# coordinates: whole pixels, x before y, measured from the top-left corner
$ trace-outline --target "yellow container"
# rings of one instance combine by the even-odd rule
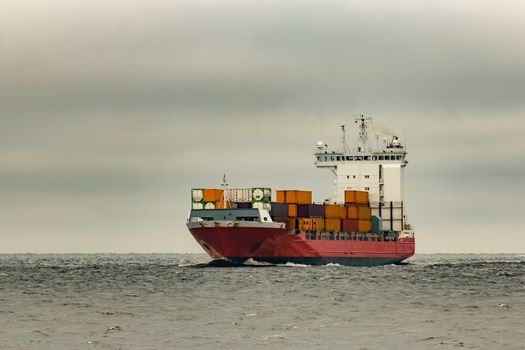
[[[288,205],[288,216],[293,218],[297,217],[297,204],[291,204],[293,203],[289,204]]]
[[[331,232],[339,232],[340,230],[341,224],[341,220],[339,219],[330,218],[326,218],[324,221],[325,226],[325,230]]]
[[[372,223],[371,220],[358,220],[357,226],[359,232],[370,232],[371,230]]]

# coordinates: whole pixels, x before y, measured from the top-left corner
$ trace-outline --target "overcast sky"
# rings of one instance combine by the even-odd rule
[[[225,171],[232,186],[312,189],[317,201],[331,194],[331,173],[314,168],[312,153],[317,140],[336,146],[339,124],[349,123],[362,112],[403,135],[406,127],[409,164],[406,171],[407,215],[416,228],[418,252],[525,252],[524,200],[525,158],[522,151],[525,128],[525,5],[523,1],[300,1],[138,1],[126,0],[0,1],[0,253],[19,252],[202,252],[185,227],[192,187],[215,187]]]

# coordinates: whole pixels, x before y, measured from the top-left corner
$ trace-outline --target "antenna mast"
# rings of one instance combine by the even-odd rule
[[[344,154],[349,153],[348,151],[349,151],[346,141],[346,137],[345,126],[344,124],[340,126],[342,131],[341,142],[340,146],[337,151],[338,153],[340,152]]]
[[[361,117],[355,119],[355,123],[359,123],[359,134],[354,151],[355,152],[371,152],[371,148],[370,141],[368,137],[368,123],[373,119],[370,117],[365,118],[362,114]]]
[[[223,193],[222,198],[223,208],[227,208],[226,204],[227,202],[227,197],[226,199],[227,193],[227,188],[229,184],[227,183],[226,178],[226,174],[223,174],[222,179],[221,187],[223,188]]]

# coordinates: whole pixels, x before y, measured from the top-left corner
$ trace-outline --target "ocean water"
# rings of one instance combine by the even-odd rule
[[[257,266],[221,268],[198,265],[209,261],[205,255],[0,255],[0,349],[458,349],[525,349],[525,255],[416,255],[404,265],[372,267],[316,266]]]

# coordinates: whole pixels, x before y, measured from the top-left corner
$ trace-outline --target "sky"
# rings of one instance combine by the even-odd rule
[[[525,169],[522,141],[525,130],[525,2],[513,0],[503,2],[435,0],[370,1],[336,0],[268,1],[54,0],[0,1],[0,253],[202,252],[185,227],[192,187],[217,187],[224,172],[233,188],[259,186],[313,190],[316,201],[324,198],[332,192],[332,175],[313,166],[313,150],[318,139],[336,146],[340,123],[349,125],[361,113],[406,137],[409,164],[406,170],[406,213],[416,230],[417,253],[525,253],[523,208]]]

